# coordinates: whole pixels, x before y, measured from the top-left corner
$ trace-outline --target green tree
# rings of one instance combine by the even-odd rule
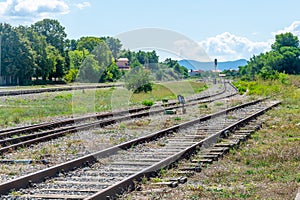
[[[34,75],[38,80],[40,76],[45,81],[48,77],[51,70],[51,66],[49,66],[49,62],[47,58],[47,53],[46,49],[47,47],[47,43],[45,37],[40,35],[35,32],[34,32],[32,28],[18,27],[18,29],[22,36],[26,38],[29,42],[30,47],[31,45],[33,56],[34,54]]]
[[[65,43],[66,47],[69,51],[73,51],[77,49],[77,40],[73,39],[69,40],[71,39],[66,39]]]
[[[136,58],[139,62],[140,63],[143,65],[147,67],[148,63],[149,65],[149,60],[146,52],[140,50],[140,52],[139,50],[136,54]]]
[[[285,33],[279,34],[275,36],[275,43],[271,45],[273,51],[281,52],[281,48],[284,47],[294,47],[299,48],[299,41],[298,37],[293,35],[292,33],[289,32]]]
[[[40,35],[45,37],[47,44],[58,50],[54,52],[51,54],[56,56],[56,63],[54,66],[54,70],[52,69],[49,75],[49,79],[55,78],[55,79],[59,78],[59,79],[63,77],[65,74],[70,68],[70,62],[68,57],[68,53],[65,50],[67,46],[66,39],[67,35],[65,32],[65,28],[60,24],[58,20],[48,19],[44,19],[44,20],[36,22],[36,23],[31,26],[31,27],[34,31]],[[52,62],[53,65],[53,61],[49,61]],[[53,67],[52,65],[49,66]],[[49,50],[48,53],[49,55]]]
[[[58,50],[53,46],[49,45],[46,48],[48,64],[50,66],[48,67],[49,73],[48,79],[51,81],[54,77],[56,72],[57,58],[59,54]]]
[[[120,75],[119,76],[120,73],[118,68],[114,63],[114,58],[112,53],[107,44],[103,41],[99,44],[99,45],[95,47],[92,53],[94,55],[94,59],[98,62],[98,66],[100,66],[102,72],[100,77],[99,78],[99,82],[114,81],[118,79]]]
[[[188,76],[188,69],[184,68],[186,67],[180,66],[180,65],[177,60],[172,60],[171,58],[167,58],[164,62],[165,65],[169,68],[175,69],[174,70],[174,71],[182,76],[182,77],[187,78]]]
[[[68,72],[64,77],[64,80],[68,83],[70,83],[76,81],[79,71],[78,69],[71,68]]]
[[[248,80],[253,80],[257,75],[265,79],[273,79],[278,78],[280,73],[295,74],[300,74],[300,51],[299,42],[298,38],[291,33],[285,33],[283,34],[276,35],[274,44],[272,44],[272,50],[268,52],[259,54],[258,56],[253,56],[247,64],[247,65],[239,68],[239,74],[243,79]]]
[[[84,60],[89,53],[86,49],[82,50],[79,50],[69,51],[70,63],[70,68],[72,69],[76,69],[78,70],[82,64]]]
[[[87,50],[91,53],[93,52],[94,48],[101,44],[102,42],[103,44],[103,40],[102,39],[97,37],[93,37],[89,36],[90,37],[82,37],[78,40],[77,45],[77,49],[82,51],[82,50],[86,49]]]
[[[121,73],[117,65],[113,62],[105,71],[105,80],[111,82],[117,81],[117,80],[121,78]]]
[[[61,54],[62,55],[64,55],[65,43],[65,42],[67,35],[65,32],[65,28],[60,24],[58,20],[49,19],[45,19],[37,22],[31,26],[34,31],[39,34],[45,36],[47,43],[55,47]]]
[[[119,54],[122,47],[121,41],[119,39],[111,37],[103,37],[101,38],[105,41],[112,53],[114,58],[117,59],[118,55]]]
[[[107,44],[103,41],[101,41],[94,49],[92,53],[94,56],[95,54],[95,60],[99,61],[98,62],[98,65],[104,68],[106,68],[112,64],[114,60],[112,53],[109,48]]]
[[[130,67],[134,69],[134,68],[138,67],[142,67],[142,64],[136,59],[135,59],[131,62]]]
[[[157,55],[155,50],[154,50],[150,52],[148,52],[146,53],[148,60],[149,63],[156,64],[159,62],[159,56]]]
[[[56,79],[55,80],[58,78],[59,79],[63,78],[63,77],[66,73],[68,69],[66,69],[66,65],[65,60],[59,53],[56,58],[55,73],[52,74],[52,77]]]
[[[95,56],[91,54],[87,56],[83,62],[79,72],[79,79],[81,82],[92,83],[98,83],[100,78],[103,73],[103,69],[99,66],[97,61],[94,58]]]
[[[135,93],[145,92],[152,91],[152,83],[150,77],[151,72],[148,70],[147,70],[142,67],[137,67],[133,69],[125,75],[125,86],[128,90],[132,90]]]
[[[278,63],[279,67],[272,66],[278,71],[281,72],[285,72],[289,74],[299,74],[300,72],[300,58],[299,60],[300,52],[299,41],[298,37],[293,35],[293,34],[288,32],[288,33],[279,34],[275,36],[275,42],[272,46],[272,50],[280,54],[282,58],[280,59],[280,63]]]
[[[16,84],[25,85],[30,83],[32,76],[34,72],[34,56],[28,40],[24,37],[22,37],[16,28],[14,28],[8,24],[0,24],[1,54],[1,75],[4,80],[3,82],[6,82],[6,84]]]
[[[135,52],[133,52],[129,50],[121,50],[119,54],[119,57],[126,58],[128,58],[130,64],[131,63],[136,59],[136,57]]]

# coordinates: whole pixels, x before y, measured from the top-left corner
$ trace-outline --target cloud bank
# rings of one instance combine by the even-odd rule
[[[92,6],[87,1],[75,4],[71,4],[69,0],[6,0],[1,2],[0,3],[0,17],[1,21],[3,21],[14,24],[22,23],[23,24],[30,23],[46,18],[50,18],[70,13],[73,6],[74,8],[81,9]]]
[[[211,37],[199,42],[200,45],[212,59],[217,58],[221,61],[235,60],[243,58],[249,60],[253,55],[257,55],[265,52],[270,50],[271,46],[275,40],[275,35],[282,33],[290,32],[299,37],[300,40],[300,21],[295,21],[291,23],[291,25],[283,28],[283,29],[270,33],[270,40],[261,42],[252,41],[245,37],[238,36],[231,33],[227,32]]]
[[[202,41],[199,43],[204,49],[211,58],[216,58],[221,61],[235,60],[243,58],[248,59],[254,55],[264,52],[269,50],[271,43],[271,41],[263,42],[255,42],[248,39],[248,38],[237,36],[233,34],[228,32],[224,32],[224,33],[218,35],[214,37],[207,38],[206,40]]]
[[[294,21],[291,25],[282,29],[272,33],[274,36],[275,38],[275,35],[283,33],[290,32],[299,37],[300,39],[300,21]]]

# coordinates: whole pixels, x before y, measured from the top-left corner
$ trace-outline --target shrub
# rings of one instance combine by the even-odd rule
[[[151,92],[153,88],[152,89],[153,85],[149,77],[150,77],[151,72],[142,68],[143,67],[137,67],[133,69],[133,70],[126,74],[125,79],[125,86],[128,90],[132,90],[134,93],[147,92]]]
[[[142,105],[146,106],[150,106],[154,105],[154,102],[151,100],[144,100],[142,103]]]

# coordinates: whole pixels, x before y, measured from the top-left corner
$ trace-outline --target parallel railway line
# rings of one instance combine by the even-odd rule
[[[240,128],[244,125],[281,102],[265,99],[261,99],[230,108],[156,132],[147,135],[83,157],[55,166],[0,184],[0,193],[3,199],[113,199],[119,194],[134,188],[134,183],[141,180],[144,177],[152,176],[162,168],[169,167],[180,160],[190,156],[200,149],[206,149],[218,142],[220,138],[225,138],[232,135],[231,133]],[[197,170],[201,169],[201,163],[205,160],[201,159],[188,166],[188,170]],[[215,151],[223,151],[226,146],[231,145],[222,143]]]
[[[31,94],[35,94],[48,92],[52,92],[69,91],[75,90],[94,89],[104,88],[117,87],[123,87],[123,84],[111,84],[109,85],[98,85],[80,86],[61,87],[45,88],[36,89],[10,90],[1,90],[0,92],[0,96],[11,96],[20,95]]]
[[[54,122],[49,123],[45,123],[28,126],[13,128],[4,130],[0,130],[0,154],[16,149],[20,147],[25,147],[37,143],[49,140],[66,135],[73,132],[90,129],[90,128],[101,127],[106,126],[111,124],[129,119],[142,117],[163,112],[167,109],[175,109],[180,107],[174,100],[173,102],[167,103],[162,107],[161,105],[157,105],[153,107],[148,107],[136,108],[125,111],[121,111],[108,113],[104,114],[98,114]],[[186,106],[192,106],[201,103],[209,102],[224,98],[230,97],[236,95],[237,91],[231,84],[227,83],[223,90],[219,92],[212,94],[189,99],[188,98]]]

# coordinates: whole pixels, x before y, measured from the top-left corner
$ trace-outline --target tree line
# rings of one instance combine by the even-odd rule
[[[140,68],[147,69],[150,73],[146,73],[151,79],[160,80],[165,80],[183,78],[188,77],[188,70],[179,65],[177,61],[171,59],[167,59],[163,62],[159,62],[159,57],[155,51],[148,52],[142,51],[134,52],[123,49],[120,40],[112,37],[93,37],[89,36],[83,37],[77,40],[73,39],[68,39],[64,28],[57,20],[49,19],[45,19],[28,26],[22,26],[14,27],[6,23],[0,23],[0,61],[0,85],[20,85],[41,84],[56,82],[64,83],[77,81],[84,82],[112,82],[118,80],[122,77],[126,77],[124,71],[120,71],[116,63],[117,58],[123,57],[128,58],[132,68]]]
[[[248,62],[246,66],[240,67],[238,73],[233,75],[237,75],[244,80],[253,80],[258,78],[267,79],[279,79],[285,74],[300,74],[300,50],[299,41],[298,37],[293,35],[292,33],[288,32],[289,33],[284,33],[276,35],[274,44],[271,45],[271,50],[265,53],[262,53],[258,55],[254,55]]]

